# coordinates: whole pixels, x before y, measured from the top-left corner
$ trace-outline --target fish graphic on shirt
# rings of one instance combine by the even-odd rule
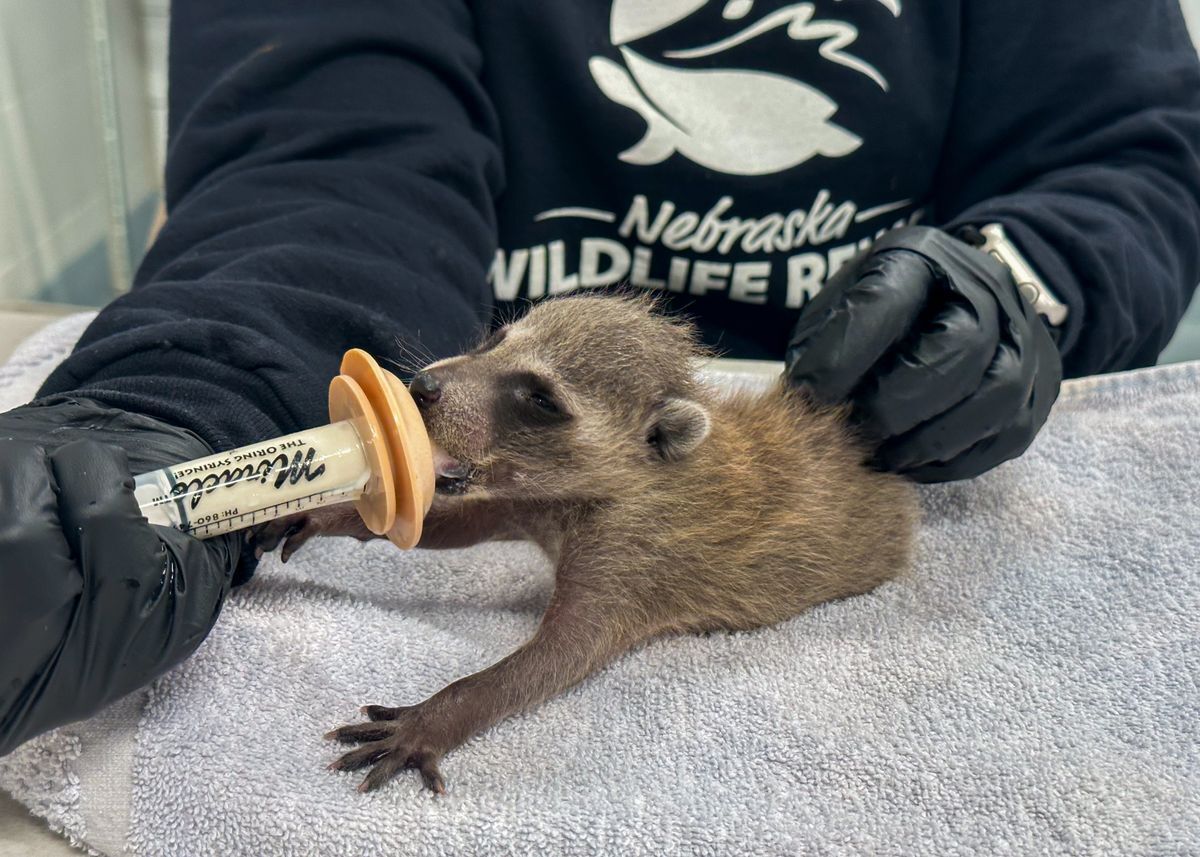
[[[851,154],[863,144],[861,138],[832,120],[839,107],[832,99],[807,83],[781,75],[748,69],[692,69],[653,61],[630,47],[630,43],[657,32],[685,18],[707,4],[710,0],[614,0],[610,20],[610,37],[625,64],[601,56],[590,59],[588,67],[597,86],[609,99],[638,113],[648,126],[641,140],[618,156],[624,162],[641,165],[658,164],[676,152],[703,167],[733,175],[762,175],[780,172],[818,156],[834,158]],[[794,40],[818,40],[820,56],[868,76],[886,92],[887,81],[877,69],[845,50],[857,39],[858,30],[846,22],[816,19],[813,2],[792,4],[767,15],[726,38],[691,49],[667,52],[666,59],[688,59],[713,56],[783,26]],[[754,0],[727,0],[721,13],[726,21],[741,21],[753,10]],[[900,0],[878,0],[896,17],[900,14]]]

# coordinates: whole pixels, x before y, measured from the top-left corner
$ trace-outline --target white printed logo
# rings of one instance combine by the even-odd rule
[[[733,175],[766,175],[788,169],[817,156],[841,158],[860,148],[863,139],[832,121],[839,105],[817,89],[791,77],[748,69],[692,69],[652,61],[629,47],[629,43],[659,31],[693,14],[710,0],[613,0],[609,35],[625,64],[594,56],[588,67],[598,87],[610,100],[636,111],[648,125],[642,140],[618,156],[624,162],[640,165],[657,164],[676,152],[703,167]],[[844,21],[816,19],[814,3],[802,2],[786,6],[751,23],[727,37],[695,48],[664,53],[666,59],[686,60],[716,55],[782,26],[794,41],[820,40],[819,54],[825,59],[864,74],[887,92],[888,82],[876,68],[845,50],[858,38],[858,28]],[[721,16],[728,21],[741,21],[751,13],[755,0],[726,0]],[[877,0],[898,18],[901,0]]]

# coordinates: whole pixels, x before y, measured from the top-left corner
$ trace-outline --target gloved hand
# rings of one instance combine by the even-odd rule
[[[195,651],[215,622],[239,558],[242,542],[239,533],[201,541],[174,530],[150,525],[140,514],[132,489],[132,475],[212,453],[205,443],[191,433],[143,416],[109,408],[93,401],[59,397],[0,414],[0,756],[41,732],[88,716],[158,676]]]
[[[1062,376],[1061,359],[1053,337],[1030,303],[1021,296],[1008,269],[989,255],[939,230],[927,227],[904,227],[886,234],[868,251],[839,271],[801,312],[786,357],[786,375],[824,402],[851,401],[853,418],[868,441],[876,445],[877,465],[924,482],[941,482],[974,477],[1024,452],[1044,423],[1058,392]]]

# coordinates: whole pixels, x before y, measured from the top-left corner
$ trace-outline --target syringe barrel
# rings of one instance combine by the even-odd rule
[[[360,428],[351,420],[346,420],[139,475],[135,479],[135,494],[143,514],[152,523],[173,527],[202,539],[245,528],[310,508],[352,501],[371,488],[373,476]]]
[[[366,528],[406,550],[419,544],[423,520],[433,501],[435,479],[430,441],[417,407],[400,379],[380,368],[371,356],[358,348],[344,354],[339,373],[328,387],[331,424],[135,476],[135,494],[143,515],[152,523],[173,527],[201,539],[259,524],[308,509],[351,501]]]

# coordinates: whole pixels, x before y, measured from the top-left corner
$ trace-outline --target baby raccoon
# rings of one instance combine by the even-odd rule
[[[409,385],[434,445],[438,491],[420,547],[459,547],[490,540],[527,539],[538,543],[556,565],[554,590],[537,632],[522,647],[489,668],[456,681],[420,704],[395,708],[365,706],[369,722],[341,727],[326,737],[357,747],[330,766],[343,771],[372,767],[359,789],[376,789],[404,768],[417,768],[430,790],[444,792],[441,757],[498,721],[561,692],[626,650],[656,635],[754,628],[787,619],[820,602],[866,592],[907,568],[918,513],[915,492],[906,480],[868,468],[868,451],[847,431],[844,408],[819,406],[781,381],[764,393],[718,393],[695,379],[699,350],[692,327],[659,314],[646,298],[573,296],[540,303],[518,322],[500,328],[471,352],[427,366]],[[264,551],[284,542],[283,559],[314,534],[374,538],[347,505],[277,521],[259,535]]]

